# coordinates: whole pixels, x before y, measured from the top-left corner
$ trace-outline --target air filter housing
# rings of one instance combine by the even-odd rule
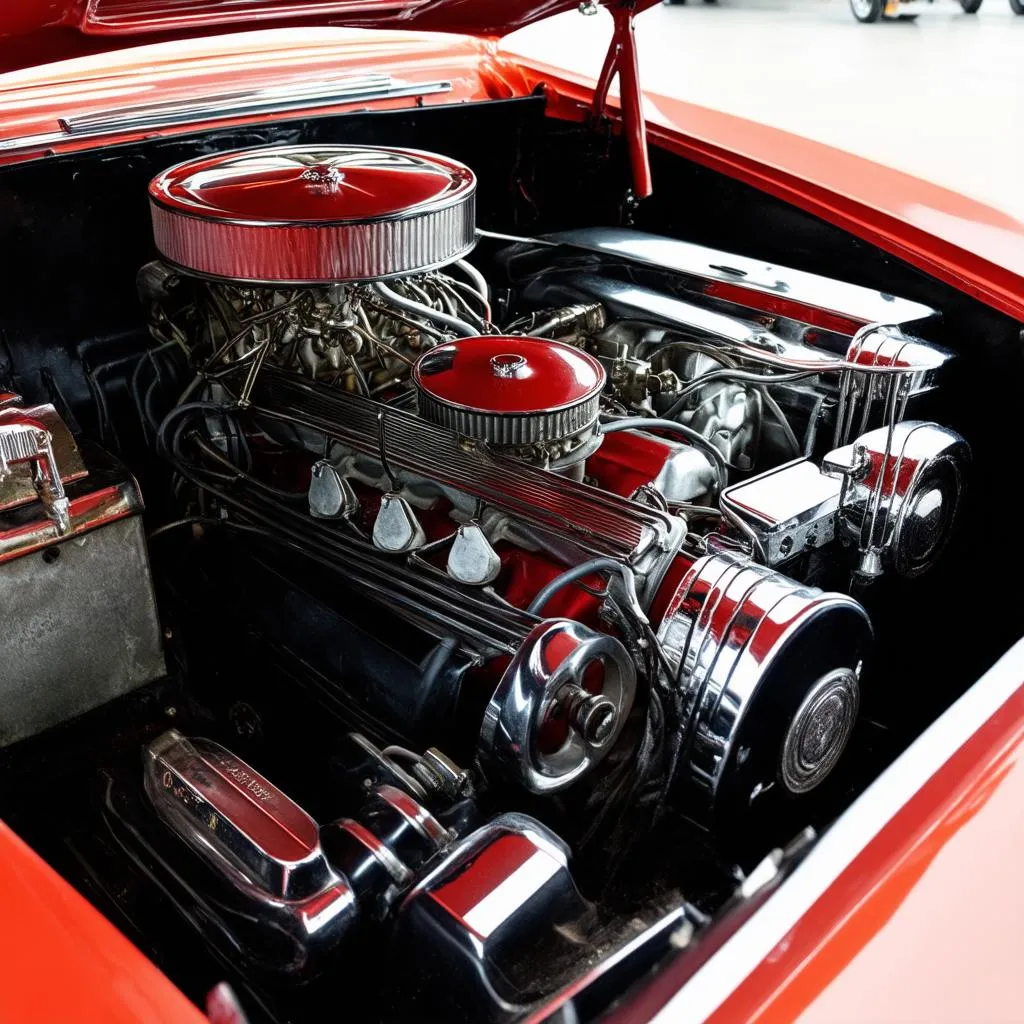
[[[600,394],[605,382],[605,370],[595,358],[571,346],[539,338],[486,336],[443,343],[422,356],[412,372],[418,390],[420,415],[458,434],[501,447],[540,445],[558,442],[593,430],[598,416]]]
[[[267,147],[219,154],[185,162],[169,169],[150,182],[149,193],[156,246],[166,259],[192,274],[257,284],[313,284],[366,281],[418,274],[447,264],[466,254],[474,246],[476,178],[468,167],[445,157],[411,150],[336,145]]]

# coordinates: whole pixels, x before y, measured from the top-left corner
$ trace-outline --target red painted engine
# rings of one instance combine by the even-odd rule
[[[775,566],[844,538],[859,551],[861,573],[931,561],[955,511],[962,441],[933,425],[899,424],[900,453],[869,432],[849,459],[839,447],[820,464],[791,457],[802,442],[762,376],[793,364],[796,377],[896,373],[926,390],[943,357],[922,344],[867,332],[850,342],[855,360],[797,343],[724,312],[718,291],[713,309],[635,285],[643,260],[629,261],[633,243],[573,243],[563,262],[544,266],[544,244],[528,258],[541,268],[512,289],[517,248],[506,258],[500,331],[488,281],[464,256],[476,243],[473,172],[443,156],[370,147],[291,145],[202,158],[164,172],[149,189],[157,244],[167,261],[145,267],[139,283],[158,314],[181,323],[199,373],[195,391],[163,427],[165,449],[223,518],[265,539],[268,535],[337,573],[347,593],[368,599],[402,623],[403,636],[381,626],[378,643],[403,650],[413,636],[435,647],[416,680],[375,679],[359,699],[404,735],[425,708],[459,726],[462,744],[490,776],[510,778],[536,794],[562,790],[593,770],[614,746],[630,715],[657,719],[670,734],[674,779],[694,791],[689,812],[697,817],[776,793],[799,796],[816,788],[836,764],[854,725],[871,628],[859,602],[786,577]],[[947,468],[893,487],[892,515],[913,508],[913,538],[883,525],[879,541],[857,459],[897,459],[924,441],[924,466]],[[807,451],[815,446],[822,410],[838,407],[833,383],[795,395],[791,406],[812,410],[801,427]],[[872,387],[850,390],[833,436],[845,441],[862,395],[865,425],[874,416]],[[711,261],[675,284],[677,296],[719,266]],[[286,477],[306,491],[302,505],[281,494]],[[454,683],[439,668],[453,653],[463,660]],[[199,416],[208,441],[189,450]],[[592,270],[611,261],[619,268],[606,278]],[[531,295],[563,298],[562,304],[540,305]]]

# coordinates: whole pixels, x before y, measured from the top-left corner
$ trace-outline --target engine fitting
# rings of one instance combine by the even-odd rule
[[[378,394],[403,382],[421,352],[452,334],[467,336],[490,330],[488,296],[481,293],[475,271],[460,259],[474,247],[475,176],[466,166],[443,157],[408,150],[334,145],[271,147],[203,157],[169,168],[150,184],[149,195],[155,243],[166,262],[147,265],[137,279],[140,294],[157,319],[177,319],[175,308],[193,323],[187,333],[203,354],[207,372],[244,358],[256,372],[264,363],[365,394]],[[457,278],[440,272],[455,263]]]
[[[974,729],[1006,695],[1013,650],[974,684],[1015,633],[1018,605],[998,585],[1021,574],[1010,544],[994,559],[977,554],[1011,470],[992,444],[1016,433],[1015,409],[984,386],[1024,376],[1019,320],[1000,289],[913,261],[897,230],[866,246],[826,211],[815,225],[783,200],[736,186],[728,168],[700,168],[698,196],[634,211],[680,238],[590,224],[633,218],[623,159],[637,138],[609,138],[593,117],[566,121],[539,96],[468,75],[480,48],[443,61],[426,42],[384,62],[375,42],[354,74],[326,70],[335,49],[260,48],[274,81],[217,93],[235,68],[205,60],[208,98],[182,95],[77,112],[59,132],[3,141],[10,262],[0,341],[0,846],[27,890],[7,929],[34,949],[88,935],[103,949],[74,951],[92,1003],[129,1016],[142,1006],[248,1024],[315,1024],[336,1017],[378,1023],[496,1024],[638,1016],[741,1005],[728,986],[734,940],[756,944],[805,896],[799,930],[846,913],[846,876],[876,874],[878,857],[835,858],[835,837],[887,826],[876,791],[919,805],[912,792],[960,742],[998,752],[1004,714]],[[658,174],[692,182],[685,157],[662,149]],[[10,1005],[41,1006],[35,975]],[[732,244],[747,256],[686,241],[683,232]],[[788,968],[774,935],[757,954]],[[934,634],[948,620],[967,641],[942,642]],[[792,268],[764,261],[791,252]]]

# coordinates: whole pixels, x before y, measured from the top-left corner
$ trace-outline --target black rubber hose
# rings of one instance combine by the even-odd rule
[[[544,586],[534,597],[527,609],[530,614],[541,615],[543,608],[554,595],[566,586],[588,575],[598,572],[611,572],[621,576],[626,591],[627,601],[631,609],[643,622],[647,621],[640,607],[636,592],[635,579],[629,567],[614,559],[605,556],[588,560],[567,570]]]

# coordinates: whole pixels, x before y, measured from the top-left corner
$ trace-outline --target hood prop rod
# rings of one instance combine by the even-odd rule
[[[651,195],[653,190],[639,77],[638,62],[634,31],[634,0],[619,0],[609,6],[613,19],[613,35],[599,78],[593,101],[593,114],[598,120],[606,117],[607,100],[611,82],[617,73],[619,79],[621,115],[630,161],[633,184],[631,195],[627,197],[630,206]]]

